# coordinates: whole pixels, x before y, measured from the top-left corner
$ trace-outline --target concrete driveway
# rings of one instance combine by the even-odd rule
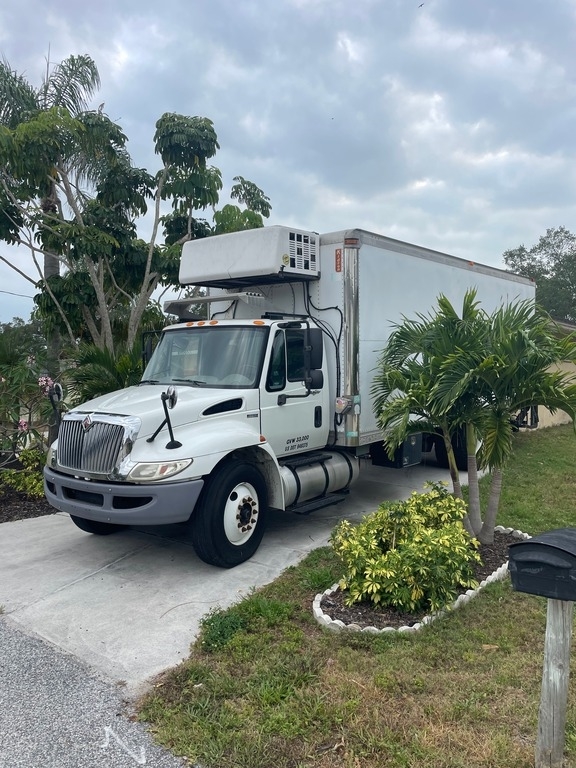
[[[287,567],[300,561],[309,551],[325,544],[336,522],[343,517],[354,520],[374,510],[382,500],[406,498],[413,490],[421,490],[426,480],[449,480],[447,471],[438,469],[433,463],[403,470],[375,467],[364,461],[358,481],[346,501],[304,517],[283,513],[272,518],[260,549],[251,560],[229,571],[210,566],[196,558],[185,525],[126,530],[106,538],[82,533],[64,513],[0,525],[0,602],[7,623],[46,640],[85,663],[112,683],[124,682],[130,695],[139,693],[151,677],[187,657],[202,617],[215,607],[227,607],[257,587],[271,582]]]

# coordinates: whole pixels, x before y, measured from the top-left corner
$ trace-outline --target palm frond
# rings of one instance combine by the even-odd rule
[[[71,396],[74,403],[85,402],[101,395],[127,387],[139,382],[142,370],[141,365],[141,352],[137,344],[130,350],[119,350],[114,354],[108,349],[101,349],[92,344],[83,344],[78,348],[73,365],[65,372],[64,377],[68,385]]]
[[[100,77],[95,63],[91,57],[85,54],[77,56],[72,55],[53,67],[46,78],[38,93],[38,97],[43,108],[58,106],[65,108],[73,115],[86,111],[91,97],[100,87]]]
[[[0,124],[13,129],[21,122],[38,110],[39,106],[36,92],[23,76],[13,70],[5,59],[0,64]]]

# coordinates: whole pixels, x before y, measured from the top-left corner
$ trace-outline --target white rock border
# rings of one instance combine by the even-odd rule
[[[422,621],[411,626],[391,627],[386,627],[379,629],[373,626],[362,627],[354,623],[348,625],[338,619],[333,619],[321,609],[321,602],[323,597],[334,593],[339,589],[339,585],[335,584],[323,592],[316,595],[314,599],[312,608],[314,617],[320,625],[335,632],[346,630],[371,634],[378,634],[390,632],[414,632],[450,611],[469,602],[487,584],[504,579],[508,571],[508,561],[483,580],[475,590],[470,589],[459,596],[451,606],[429,615],[423,617]],[[496,526],[495,531],[506,534],[511,534],[516,538],[523,540],[531,539],[531,536],[516,529]]]

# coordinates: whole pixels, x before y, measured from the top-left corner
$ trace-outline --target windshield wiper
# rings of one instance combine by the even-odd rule
[[[174,382],[181,383],[188,383],[197,386],[205,385],[206,383],[205,381],[193,379],[185,378],[172,378],[173,383]]]
[[[142,380],[138,383],[141,384],[156,384],[160,383],[159,380],[151,379],[145,379],[147,380]]]

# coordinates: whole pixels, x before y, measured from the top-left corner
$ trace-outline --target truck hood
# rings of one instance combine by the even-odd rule
[[[123,416],[137,416],[141,421],[140,437],[146,437],[157,429],[164,417],[164,412],[161,400],[161,393],[166,390],[166,386],[154,385],[143,385],[131,387],[101,396],[74,408],[71,412],[75,413]],[[258,391],[251,389],[209,389],[185,386],[176,386],[178,398],[176,405],[169,413],[173,427],[181,426],[198,420],[207,409],[219,406],[216,412],[220,415],[228,410],[225,404],[230,403],[229,410],[236,412],[258,407],[257,403]],[[242,403],[239,408],[239,399]]]

